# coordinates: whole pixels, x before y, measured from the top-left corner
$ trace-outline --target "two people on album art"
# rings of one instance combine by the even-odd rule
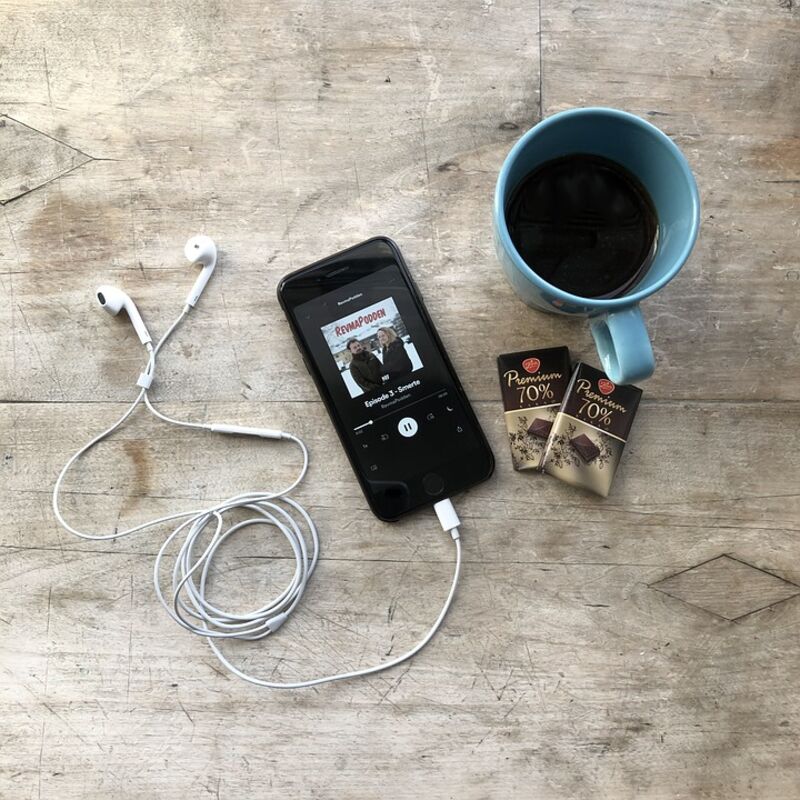
[[[377,340],[379,345],[380,359],[374,354],[357,338],[351,338],[347,343],[347,349],[350,354],[350,374],[355,383],[366,393],[382,387],[385,381],[401,377],[413,371],[412,361],[407,352],[403,341],[393,327],[382,327],[377,329]]]
[[[351,398],[378,391],[392,382],[422,368],[422,360],[406,324],[401,315],[393,298],[386,297],[321,327],[320,331],[336,364],[337,369]]]

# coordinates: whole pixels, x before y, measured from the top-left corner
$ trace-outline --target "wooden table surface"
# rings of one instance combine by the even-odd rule
[[[790,798],[800,796],[800,227],[800,13],[795,0],[575,0],[369,3],[148,0],[137,2],[0,0],[0,798],[13,798],[547,798]],[[441,633],[411,664],[370,679],[288,694],[261,690],[225,675],[204,641],[176,627],[156,602],[151,583],[152,560],[167,528],[101,544],[79,541],[57,527],[49,504],[53,480],[68,455],[111,422],[134,396],[143,353],[130,327],[97,311],[93,287],[111,282],[131,293],[153,331],[161,333],[176,314],[196,273],[183,261],[182,244],[196,231],[213,235],[220,247],[219,267],[198,307],[163,354],[155,393],[166,411],[194,419],[278,427],[298,432],[311,446],[313,467],[297,495],[319,520],[324,554],[303,605],[278,637],[227,649],[252,672],[289,679],[370,664],[415,643],[439,611],[451,575],[453,547],[427,512],[390,527],[371,517],[284,322],[274,294],[278,279],[290,270],[377,233],[399,241],[495,451],[498,469],[491,480],[456,500],[464,522],[465,569],[456,604]],[[698,178],[703,204],[701,239],[680,277],[643,305],[658,360],[611,495],[604,500],[510,467],[495,369],[496,353],[567,343],[576,356],[596,359],[586,325],[528,310],[513,294],[498,269],[491,240],[490,203],[497,170],[515,139],[542,117],[573,106],[620,106],[657,124],[684,150]],[[297,452],[282,443],[234,440],[166,426],[141,412],[70,475],[64,505],[71,519],[101,531],[220,499],[247,488],[275,488],[298,468]],[[295,564],[279,542],[249,533],[228,549],[214,590],[245,603],[283,584]]]

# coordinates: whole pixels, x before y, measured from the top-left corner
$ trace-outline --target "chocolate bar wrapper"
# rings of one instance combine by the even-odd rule
[[[642,395],[641,389],[633,385],[617,386],[602,372],[584,363],[578,363],[554,421],[548,438],[542,463],[545,472],[570,484],[588,489],[604,497],[608,495]]]
[[[511,451],[513,467],[517,470],[539,469],[553,422],[569,382],[571,370],[569,351],[565,346],[545,349],[522,351],[498,356],[498,368],[504,408],[504,413]]]

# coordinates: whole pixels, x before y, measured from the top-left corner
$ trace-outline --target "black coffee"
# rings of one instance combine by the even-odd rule
[[[547,282],[563,290],[582,297],[610,298],[623,294],[636,284],[651,262],[656,250],[658,225],[656,213],[648,193],[636,177],[616,162],[595,155],[575,154],[545,162],[527,175],[515,190],[506,208],[506,219],[512,241],[523,260]]]

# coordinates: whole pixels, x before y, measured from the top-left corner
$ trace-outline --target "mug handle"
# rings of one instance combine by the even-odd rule
[[[638,304],[617,311],[613,311],[591,319],[591,329],[604,371],[614,383],[622,385],[637,382],[647,378],[653,373],[655,366],[654,356],[649,336]]]

